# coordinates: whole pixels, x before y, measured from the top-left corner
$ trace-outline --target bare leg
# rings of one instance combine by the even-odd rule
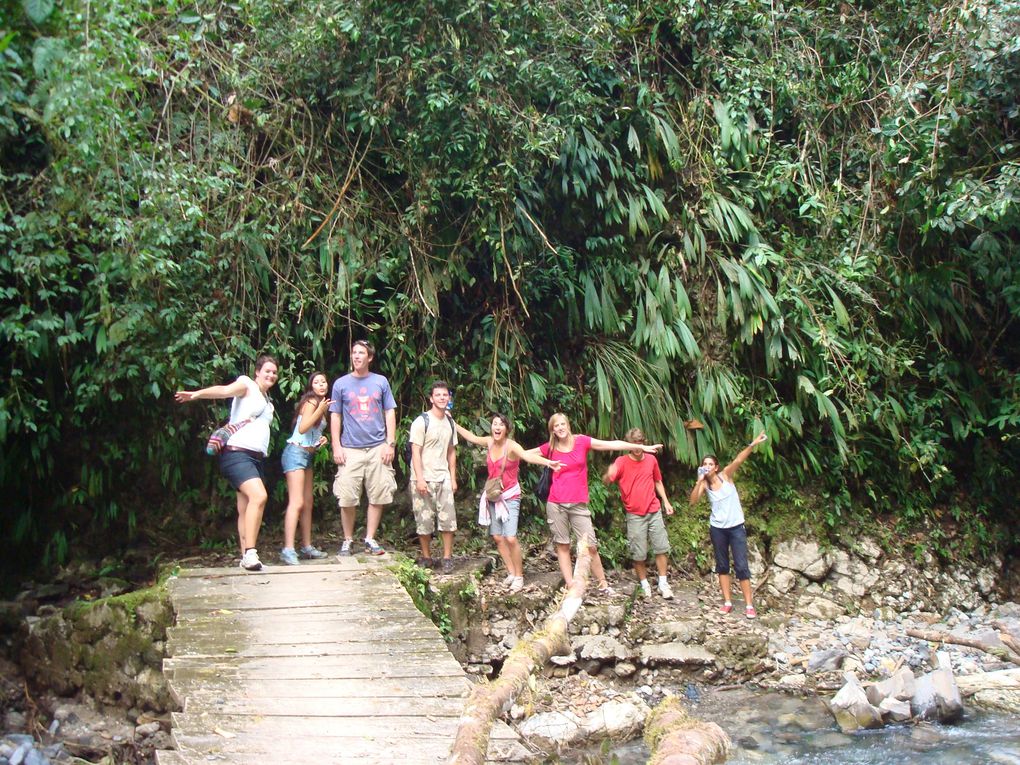
[[[654,555],[658,575],[664,577],[667,575],[667,555],[664,553]]]
[[[512,567],[510,567],[510,571],[517,577],[523,577],[523,560],[522,551],[517,536],[506,537],[506,542]]]
[[[239,542],[241,554],[243,556],[245,549],[245,511],[247,507],[247,499],[241,491],[237,491],[236,498],[237,513],[238,517],[237,524]]]
[[[635,573],[639,581],[644,581],[647,577],[647,568],[646,561],[641,561],[635,560],[633,563]]]
[[[572,573],[571,548],[570,544],[566,544],[556,543],[555,545],[559,566],[566,586],[570,587],[573,580]]]
[[[495,543],[500,556],[507,570],[508,574],[512,575],[516,575],[513,560],[511,556],[508,543],[507,538],[501,535],[493,535],[493,539]]]
[[[292,470],[285,474],[288,493],[288,504],[285,515],[284,534],[284,548],[294,549],[295,532],[303,506],[304,475],[307,471],[310,476],[310,471],[302,470]]]
[[[302,545],[306,548],[311,546],[311,534],[313,503],[313,472],[310,468],[302,471],[304,473],[303,494],[303,502],[299,518],[301,531]]]
[[[752,593],[750,579],[740,579],[739,583],[746,605],[749,606],[753,605],[752,600]]]
[[[243,519],[244,527],[243,541],[246,548],[257,548],[257,542],[264,510],[268,497],[265,487],[261,479],[257,478],[251,478],[240,485],[239,491],[243,494],[247,501]]]
[[[431,557],[430,547],[431,539],[431,535],[419,535],[419,541],[422,553],[422,557],[427,559]]]
[[[729,574],[719,574],[718,576],[720,588],[724,603],[730,602],[731,598],[731,580]]]
[[[375,539],[381,520],[384,506],[370,503],[367,507],[366,530],[366,535],[368,538]],[[353,522],[351,532],[353,535]]]
[[[355,507],[341,507],[341,520],[343,533],[345,539],[353,539],[357,508]]]
[[[589,551],[591,558],[591,570],[599,587],[603,587],[608,586],[608,584],[600,556],[597,547],[590,546]]]
[[[441,532],[443,547],[443,557],[446,559],[452,558],[452,554],[454,537],[454,531],[443,531]]]

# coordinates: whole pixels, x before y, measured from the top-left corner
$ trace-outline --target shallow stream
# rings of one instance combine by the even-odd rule
[[[851,735],[841,733],[821,699],[796,697],[772,692],[740,689],[717,691],[705,689],[698,702],[687,705],[691,714],[701,720],[717,722],[730,736],[735,746],[728,765],[1020,765],[1020,718],[1004,714],[971,710],[962,723],[954,725],[927,724],[891,726],[875,731],[866,731]],[[600,762],[622,765],[645,765],[650,753],[641,741],[633,741],[613,748]],[[574,761],[596,763],[601,759],[589,756]]]

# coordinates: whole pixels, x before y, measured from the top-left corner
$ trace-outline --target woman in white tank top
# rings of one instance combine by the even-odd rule
[[[766,440],[767,436],[762,432],[726,467],[720,471],[718,459],[713,455],[705,456],[698,470],[698,480],[690,496],[690,504],[695,505],[706,493],[711,503],[710,528],[716,567],[723,603],[720,607],[720,613],[727,614],[732,610],[731,596],[730,557],[732,552],[733,567],[745,601],[745,616],[750,619],[757,617],[752,598],[744,516],[738,493],[733,480],[738,468],[750,455],[756,446]]]
[[[264,481],[263,463],[268,452],[274,408],[267,393],[277,380],[278,364],[272,356],[262,355],[256,359],[254,380],[244,374],[228,385],[213,386],[194,391],[177,391],[174,399],[179,403],[186,403],[201,399],[218,399],[233,398],[230,417],[230,423],[249,421],[231,436],[219,457],[220,470],[237,492],[238,533],[242,557],[240,564],[245,570],[256,571],[263,569],[256,547],[263,514],[268,496]]]

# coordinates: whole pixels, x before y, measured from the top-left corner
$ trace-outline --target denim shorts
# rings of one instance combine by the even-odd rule
[[[517,535],[521,499],[514,499],[504,500],[510,517],[505,521],[501,521],[496,518],[495,507],[495,503],[488,501],[488,508],[490,515],[490,535],[495,536],[516,537]]]
[[[256,478],[265,483],[264,468],[264,457],[248,451],[229,451],[223,450],[219,457],[219,468],[221,473],[230,483],[234,489],[238,491],[243,482]]]
[[[710,527],[710,533],[715,555],[716,574],[729,575],[730,563],[730,552],[732,552],[734,570],[738,580],[745,580],[750,579],[746,530],[743,523],[733,527],[727,528]]]
[[[282,453],[281,458],[282,472],[285,474],[297,470],[304,470],[309,468],[314,460],[315,452],[311,450],[303,448],[289,442]]]

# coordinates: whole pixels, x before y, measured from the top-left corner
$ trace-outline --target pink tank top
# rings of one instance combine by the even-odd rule
[[[498,459],[494,461],[489,451],[487,451],[487,460],[488,478],[494,478],[499,477],[501,469],[503,469],[502,477],[504,489],[508,489],[512,486],[517,484],[520,466],[520,460],[507,458],[505,464],[504,470],[502,456]]]

